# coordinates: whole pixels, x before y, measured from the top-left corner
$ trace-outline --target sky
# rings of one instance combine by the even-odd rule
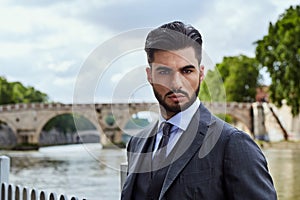
[[[146,34],[152,29],[170,21],[179,20],[192,25],[199,30],[203,38],[203,46],[205,54],[204,62],[206,69],[211,69],[226,56],[235,56],[242,54],[249,56],[254,56],[255,48],[254,42],[262,38],[267,34],[269,23],[277,21],[280,14],[292,5],[300,4],[298,0],[254,0],[250,1],[234,0],[191,0],[181,1],[167,0],[163,1],[153,0],[125,0],[121,1],[113,0],[70,0],[66,1],[56,0],[28,0],[24,1],[14,0],[0,0],[0,76],[4,76],[9,81],[18,81],[27,86],[31,86],[47,94],[50,101],[65,103],[90,103],[120,101],[152,101],[154,98],[150,87],[146,80],[145,71],[147,62],[143,47]]]

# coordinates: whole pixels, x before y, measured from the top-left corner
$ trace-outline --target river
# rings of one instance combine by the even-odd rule
[[[10,183],[31,187],[59,194],[65,194],[69,196],[76,196],[80,198],[85,198],[89,200],[114,200],[120,198],[120,175],[119,168],[120,164],[126,160],[126,153],[124,149],[102,149],[99,144],[87,144],[83,145],[72,145],[49,147],[40,148],[38,151],[29,151],[25,152],[19,151],[0,151],[0,155],[8,155],[11,159],[11,166]],[[295,200],[300,199],[300,150],[295,150],[285,149],[281,150],[277,149],[265,149],[264,152],[269,163],[269,168],[275,184],[279,200]]]

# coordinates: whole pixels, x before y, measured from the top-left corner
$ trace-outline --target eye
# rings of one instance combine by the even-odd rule
[[[170,74],[172,70],[168,68],[162,67],[157,70],[157,71],[159,75],[169,75]]]
[[[168,70],[163,70],[158,72],[160,73],[158,74],[162,75],[166,75],[170,74],[170,71]]]
[[[189,74],[193,72],[191,69],[184,69],[183,68],[182,73],[187,74]]]

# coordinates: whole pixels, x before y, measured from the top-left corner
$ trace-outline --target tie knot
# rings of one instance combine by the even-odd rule
[[[172,124],[168,122],[165,122],[163,125],[162,132],[163,130],[163,135],[168,136],[169,136],[171,131],[170,132],[172,125]]]

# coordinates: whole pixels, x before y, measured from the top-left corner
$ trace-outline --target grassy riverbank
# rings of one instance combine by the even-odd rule
[[[257,141],[256,141],[259,146],[263,149],[299,149],[300,151],[300,141],[285,141],[273,142]]]

